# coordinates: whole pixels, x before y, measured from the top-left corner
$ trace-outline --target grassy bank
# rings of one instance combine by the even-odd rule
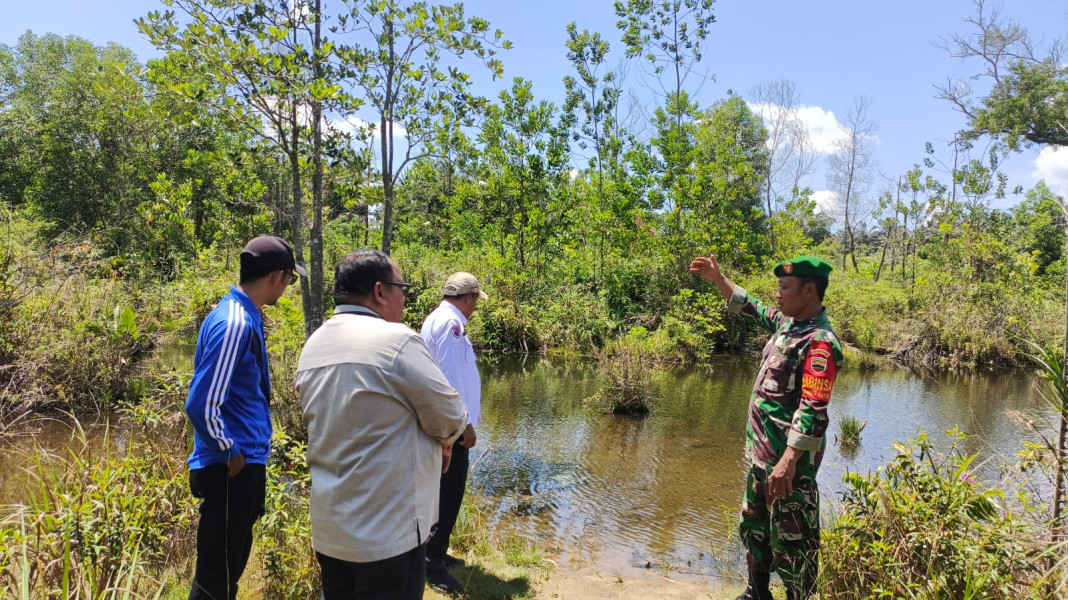
[[[22,599],[57,597],[105,599],[148,598],[183,598],[187,595],[194,557],[198,501],[189,494],[185,464],[185,430],[170,403],[151,414],[143,409],[116,424],[87,432],[72,420],[68,447],[50,451],[33,444],[4,442],[6,455],[27,465],[24,502],[4,507],[0,519],[0,597]],[[318,569],[310,544],[308,497],[310,481],[302,445],[281,431],[275,436],[268,472],[267,511],[256,527],[254,548],[242,587],[249,597],[296,600],[318,596]],[[469,599],[533,598],[535,584],[545,578],[549,567],[535,547],[500,537],[487,530],[475,498],[469,498],[455,533],[453,551],[467,558],[469,565],[456,573],[468,586]]]
[[[1047,599],[1063,597],[1068,561],[1068,546],[1051,543],[1046,499],[1028,491],[1027,478],[1044,477],[1047,467],[1035,459],[1012,467],[1028,473],[987,483],[976,472],[976,456],[962,453],[957,445],[939,454],[923,435],[907,443],[895,444],[896,457],[872,474],[847,474],[844,498],[830,503],[824,522],[820,598],[906,598],[930,600],[966,598]],[[24,503],[4,507],[0,524],[0,596],[7,598],[185,598],[191,576],[197,504],[189,494],[184,464],[184,431],[171,407],[151,414],[143,410],[111,426],[85,431],[72,422],[68,451],[47,452],[33,444],[5,444],[5,454],[21,453],[30,474]],[[319,573],[311,551],[307,501],[309,480],[301,443],[278,433],[268,471],[267,513],[257,526],[254,550],[242,585],[247,597],[288,599],[316,597]],[[535,545],[502,536],[490,529],[479,496],[469,496],[453,537],[453,552],[469,563],[453,572],[467,587],[466,599],[483,600],[535,598],[554,566]],[[618,595],[642,587],[618,577]],[[447,597],[428,591],[428,598]]]

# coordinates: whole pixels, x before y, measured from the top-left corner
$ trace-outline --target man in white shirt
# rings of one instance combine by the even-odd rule
[[[466,323],[476,308],[479,299],[487,298],[474,274],[458,272],[450,276],[445,283],[443,301],[426,319],[421,329],[421,336],[451,385],[458,391],[467,411],[469,420],[462,435],[453,445],[451,467],[441,475],[440,490],[439,520],[427,545],[427,579],[431,587],[449,594],[463,590],[461,584],[447,571],[446,567],[464,564],[462,560],[448,555],[449,539],[457,518],[465,492],[469,466],[469,451],[476,443],[475,427],[481,420],[481,385],[472,345],[466,334]]]
[[[439,477],[448,467],[452,446],[469,421],[459,396],[448,382],[420,337],[401,322],[408,284],[403,281],[398,266],[385,254],[372,250],[357,250],[344,257],[335,271],[335,314],[308,339],[300,357],[295,382],[309,435],[307,457],[311,473],[310,505],[313,547],[322,570],[323,599],[422,599],[425,581],[425,543],[437,518]]]

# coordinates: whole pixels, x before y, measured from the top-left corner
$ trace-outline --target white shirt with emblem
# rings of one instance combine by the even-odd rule
[[[469,421],[472,426],[477,425],[481,420],[481,384],[472,344],[465,333],[467,320],[458,308],[443,300],[440,304],[427,318],[421,327],[421,335],[432,355],[436,359],[448,381],[459,393],[469,416]]]

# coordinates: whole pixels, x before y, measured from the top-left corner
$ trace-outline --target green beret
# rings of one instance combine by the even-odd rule
[[[788,276],[807,277],[818,277],[827,278],[833,269],[831,265],[825,261],[817,257],[805,256],[798,256],[779,263],[774,268],[774,274],[778,277]]]

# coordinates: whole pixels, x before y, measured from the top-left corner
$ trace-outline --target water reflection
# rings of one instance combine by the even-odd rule
[[[473,460],[471,487],[491,509],[489,528],[501,535],[519,535],[556,552],[558,561],[573,567],[592,566],[611,571],[648,566],[670,567],[683,574],[706,575],[740,567],[741,552],[735,540],[735,514],[742,495],[745,476],[744,435],[748,397],[758,365],[754,359],[721,358],[692,372],[664,374],[654,384],[659,406],[651,416],[640,418],[594,414],[582,407],[581,400],[597,391],[598,379],[594,366],[582,362],[553,360],[496,361],[483,366],[483,421]],[[1030,378],[1019,373],[1007,375],[927,376],[906,371],[846,373],[840,378],[831,407],[832,422],[847,414],[868,422],[859,447],[842,449],[830,442],[819,480],[825,497],[836,495],[845,470],[869,471],[893,457],[892,441],[906,440],[922,429],[929,432],[937,445],[944,447],[949,441],[940,433],[956,426],[973,436],[964,442],[965,451],[1010,456],[1027,434],[1004,416],[1009,410],[1048,415],[1052,414],[1033,393]]]

